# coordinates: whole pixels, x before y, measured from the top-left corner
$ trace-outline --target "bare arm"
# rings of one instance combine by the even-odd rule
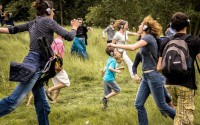
[[[136,32],[133,32],[127,31],[127,35],[135,36],[139,36],[140,35]]]
[[[103,38],[105,38],[105,32],[107,32],[108,28],[107,26],[107,28],[103,30],[102,35]]]
[[[161,63],[162,59],[162,57],[159,57],[157,65],[157,69],[158,71],[162,71]]]
[[[9,32],[8,28],[0,28],[0,33],[5,33],[9,34]]]
[[[87,29],[93,31],[93,28],[89,27],[87,27]]]
[[[200,62],[200,52],[197,56]]]
[[[127,49],[125,50],[135,51],[137,49],[142,47],[143,46],[147,45],[147,42],[143,40],[141,40],[137,42],[136,43],[131,45],[129,43],[129,45],[115,44],[114,45],[114,41],[113,39],[111,44],[110,42],[107,46],[111,46],[116,48]]]
[[[109,70],[113,72],[115,72],[121,74],[121,71],[117,69],[113,69],[112,67],[109,67]]]

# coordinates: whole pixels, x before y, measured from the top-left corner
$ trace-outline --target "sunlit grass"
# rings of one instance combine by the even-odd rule
[[[88,31],[88,38],[89,36],[87,49],[89,56],[89,60],[83,60],[76,56],[72,56],[70,53],[72,42],[65,42],[65,49],[66,49],[64,61],[64,68],[67,72],[69,76],[71,83],[71,87],[62,89],[59,97],[58,104],[51,104],[51,112],[49,118],[51,125],[83,125],[87,123],[91,125],[137,125],[137,112],[133,105],[136,93],[139,85],[134,83],[130,78],[127,67],[123,73],[117,76],[116,80],[119,85],[122,89],[121,93],[115,97],[111,98],[109,101],[109,108],[105,111],[101,111],[101,101],[100,99],[103,95],[103,89],[102,78],[100,73],[100,69],[104,67],[106,63],[108,57],[105,52],[106,43],[106,39],[102,39],[101,35],[102,29],[95,28],[94,31]],[[28,33],[21,33],[16,35],[10,35],[0,34],[0,40],[1,38],[0,47],[0,99],[10,94],[16,85],[16,83],[8,82],[9,68],[10,61],[14,61],[21,62],[28,52],[29,44],[29,37]],[[36,125],[37,123],[36,114],[33,106],[26,107],[27,98],[25,98],[22,104],[12,113],[4,117],[0,118],[0,125]],[[146,106],[147,110],[149,119],[149,125],[172,125],[173,121],[169,118],[163,117],[156,107],[151,96],[147,99]],[[200,114],[200,104],[196,103],[195,117],[195,125],[200,124],[200,120],[198,118]],[[133,60],[136,52],[128,52],[129,57]],[[129,37],[131,43],[135,43],[136,37]],[[196,102],[200,100],[199,94],[199,90],[197,90],[196,98]],[[139,66],[139,73],[141,76],[141,66]],[[199,73],[197,74],[198,81],[200,81]],[[50,81],[50,87],[52,84]]]

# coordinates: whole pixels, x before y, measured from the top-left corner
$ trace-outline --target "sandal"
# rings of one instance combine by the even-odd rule
[[[53,100],[51,96],[51,93],[47,90],[45,90],[46,95],[50,101],[54,101]]]

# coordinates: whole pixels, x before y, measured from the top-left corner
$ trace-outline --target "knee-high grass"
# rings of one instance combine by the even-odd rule
[[[65,41],[65,47],[64,68],[67,72],[69,76],[71,82],[71,86],[62,89],[60,94],[58,98],[58,104],[50,104],[51,108],[51,112],[49,116],[49,120],[51,125],[82,125],[86,124],[93,125],[138,125],[137,115],[137,111],[134,107],[134,101],[139,85],[134,82],[130,77],[127,67],[125,69],[121,74],[116,76],[116,82],[118,83],[122,90],[118,95],[110,99],[108,103],[108,109],[104,111],[101,108],[101,98],[104,94],[103,93],[103,88],[102,77],[100,71],[106,64],[108,56],[105,52],[106,44],[106,39],[102,39],[102,29],[98,28],[94,28],[94,31],[88,31],[88,42],[87,51],[89,56],[89,60],[84,60],[76,56],[72,56],[70,53],[72,42]],[[8,78],[9,74],[9,65],[11,61],[22,62],[24,58],[28,52],[29,48],[29,34],[26,32],[13,35],[0,34],[0,99],[9,95],[13,90],[17,84],[13,82],[9,82]],[[35,111],[34,106],[26,106],[27,98],[25,98],[22,103],[15,111],[8,115],[0,118],[0,125],[37,125],[37,120]],[[149,121],[149,125],[172,125],[174,121],[169,118],[164,118],[156,107],[154,101],[150,95],[145,105],[148,115]],[[200,92],[198,88],[195,96],[196,102],[195,104],[196,108],[194,113],[195,115],[195,125],[200,124],[200,103],[199,105],[200,98],[199,96]],[[136,52],[129,51],[128,54],[131,60],[135,60],[134,59]],[[137,37],[130,36],[129,41],[131,44],[136,42]],[[138,71],[141,77],[141,66],[139,66]],[[197,73],[197,81],[200,81],[200,75]],[[49,85],[52,86],[51,79]],[[197,87],[200,87],[199,83]]]

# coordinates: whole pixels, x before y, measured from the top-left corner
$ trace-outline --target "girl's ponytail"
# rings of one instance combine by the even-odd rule
[[[36,0],[35,3],[34,1],[32,6],[37,9],[40,5],[41,7],[41,4],[45,1],[41,0]]]

